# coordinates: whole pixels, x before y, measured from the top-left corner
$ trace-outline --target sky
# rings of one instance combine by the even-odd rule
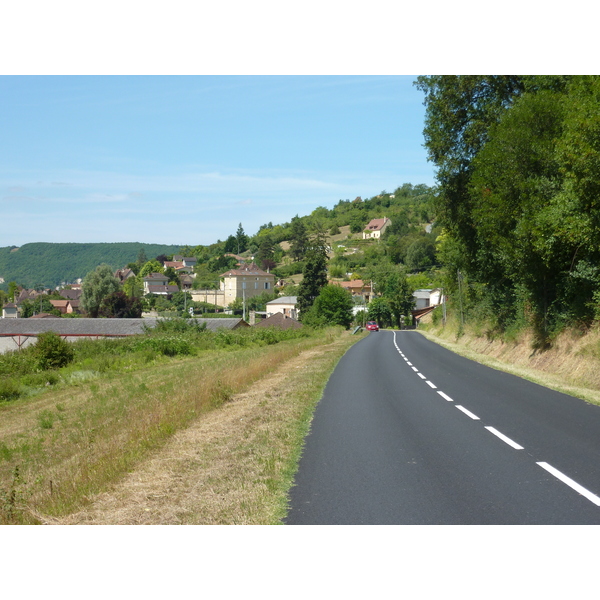
[[[247,234],[254,235],[263,223],[287,223],[296,215],[305,216],[321,205],[331,209],[340,199],[367,198],[405,183],[434,185],[434,170],[423,147],[424,95],[413,84],[417,76],[371,75],[183,75],[101,75],[59,76],[5,75],[0,77],[0,128],[3,142],[0,147],[0,246],[22,245],[29,242],[136,242],[197,245],[208,245],[235,233],[240,222]]]

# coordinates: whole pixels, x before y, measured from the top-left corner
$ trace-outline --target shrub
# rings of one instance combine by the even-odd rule
[[[21,390],[19,384],[12,379],[5,379],[0,381],[0,401],[7,401],[16,400],[21,394]]]
[[[38,336],[38,340],[35,346],[35,356],[37,357],[38,367],[43,370],[60,368],[68,364],[73,361],[75,353],[70,343],[61,338],[58,334],[50,331],[43,333]]]

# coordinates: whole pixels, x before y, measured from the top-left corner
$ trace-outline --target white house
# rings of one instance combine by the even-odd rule
[[[414,291],[413,296],[415,299],[415,310],[436,306],[443,302],[443,292],[441,288],[437,288],[433,289],[419,289]]]
[[[379,239],[383,234],[386,228],[391,224],[391,220],[385,217],[381,219],[372,219],[363,231],[363,239]]]
[[[17,306],[16,304],[12,303],[8,303],[3,306],[2,317],[3,318],[16,318],[18,317]]]
[[[298,315],[297,304],[297,296],[282,296],[266,303],[266,308],[267,316],[269,317],[275,314],[280,313],[286,317],[290,317],[296,320]]]

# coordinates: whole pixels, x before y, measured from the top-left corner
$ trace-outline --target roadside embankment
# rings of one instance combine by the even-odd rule
[[[446,327],[431,325],[419,332],[429,339],[459,354],[493,368],[505,371],[559,391],[581,398],[589,402],[600,405],[600,329],[596,328],[584,334],[572,330],[561,333],[553,342],[552,346],[545,350],[533,350],[533,333],[525,331],[510,341],[485,334],[483,330],[466,326],[459,336],[457,326],[450,321]]]

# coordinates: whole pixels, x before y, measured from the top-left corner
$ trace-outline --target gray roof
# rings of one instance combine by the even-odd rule
[[[61,335],[92,335],[109,336],[134,335],[144,332],[144,326],[155,327],[157,318],[102,319],[84,318],[69,318],[25,319],[0,319],[0,335],[12,335],[25,334],[34,335],[49,331],[53,331]]]
[[[296,304],[297,302],[297,296],[285,296],[283,297],[279,297],[273,300],[266,303],[267,305],[286,304]]]
[[[144,333],[144,327],[155,327],[159,318],[139,318],[109,319],[75,318],[17,319],[10,319],[0,319],[0,336],[23,335],[35,335],[49,331],[65,336],[128,336]],[[206,323],[207,329],[214,331],[219,328],[234,329],[240,326],[248,326],[241,318],[218,318],[208,319],[197,319],[201,323]]]

